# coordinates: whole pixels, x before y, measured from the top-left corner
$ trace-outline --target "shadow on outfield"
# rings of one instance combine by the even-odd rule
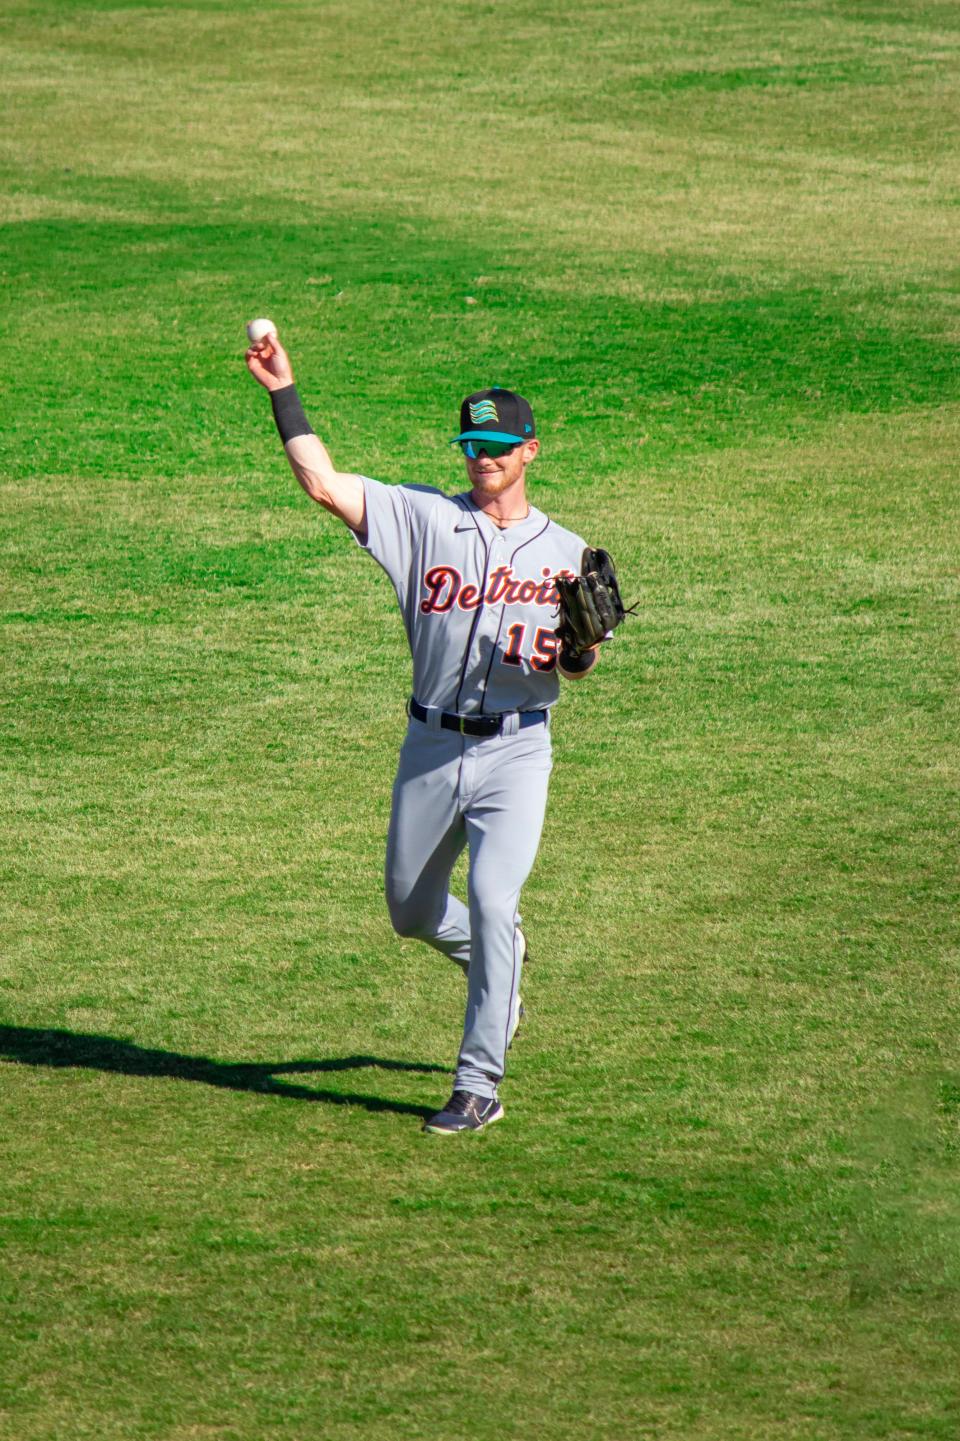
[[[307,1087],[276,1079],[278,1075],[297,1073],[324,1073],[371,1069],[447,1075],[447,1068],[434,1064],[400,1061],[360,1055],[337,1058],[269,1063],[223,1062],[156,1049],[150,1049],[110,1037],[35,1028],[0,1026],[0,1059],[30,1065],[56,1068],[78,1067],[139,1076],[174,1078],[234,1090],[279,1096],[288,1099],[344,1106],[359,1106],[373,1112],[390,1112],[426,1117],[437,1108],[372,1096]]]

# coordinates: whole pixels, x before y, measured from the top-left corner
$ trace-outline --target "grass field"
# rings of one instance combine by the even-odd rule
[[[7,391],[0,442],[4,620],[0,1142],[0,1436],[10,1441],[866,1441],[960,1435],[960,980],[957,914],[957,266],[960,10],[932,0],[516,0],[448,2],[6,0],[0,20],[4,88],[0,156]],[[343,469],[461,489],[448,446],[463,393],[496,382],[530,395],[543,437],[533,501],[614,554],[638,611],[592,679],[562,698],[548,830],[523,902],[533,955],[500,1127],[455,1145],[421,1136],[419,1119],[446,1098],[459,1035],[463,981],[432,952],[392,936],[381,895],[382,852],[409,665],[389,582],[291,480],[260,393],[242,367],[243,321],[263,313],[280,322],[314,423]]]

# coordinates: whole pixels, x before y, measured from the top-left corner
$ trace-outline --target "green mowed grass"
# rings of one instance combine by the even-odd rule
[[[0,18],[5,79],[0,240],[10,392],[0,442],[4,597],[0,996],[0,1434],[22,1441],[387,1438],[954,1438],[959,1428],[960,1280],[956,692],[958,370],[955,267],[957,9],[941,3],[488,4],[127,4],[15,0]],[[419,1120],[446,1097],[459,1036],[463,980],[428,950],[392,936],[381,897],[382,854],[409,667],[389,582],[292,482],[261,395],[242,370],[243,321],[257,313],[280,322],[314,423],[342,467],[457,490],[462,478],[448,447],[462,393],[493,382],[531,396],[545,443],[531,475],[534,502],[615,554],[636,613],[589,682],[562,696],[548,828],[523,904],[533,955],[500,1127],[460,1145],[422,1137]]]

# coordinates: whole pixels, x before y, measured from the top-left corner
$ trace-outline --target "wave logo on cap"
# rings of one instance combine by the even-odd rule
[[[499,417],[494,404],[489,398],[480,402],[468,404],[471,421],[476,424],[492,421],[499,423]]]

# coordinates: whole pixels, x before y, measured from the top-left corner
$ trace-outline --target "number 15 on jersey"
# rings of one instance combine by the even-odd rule
[[[535,630],[530,657],[530,664],[536,671],[549,672],[556,668],[559,640],[554,629],[546,627],[540,627]],[[502,657],[503,664],[522,666],[524,661],[524,644],[526,632],[528,628],[526,622],[515,622],[509,627]]]

